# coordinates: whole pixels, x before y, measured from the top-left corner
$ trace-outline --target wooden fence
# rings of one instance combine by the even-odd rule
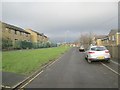
[[[116,59],[116,60],[120,60],[120,45],[118,46],[106,46],[107,48],[110,52],[111,56],[113,60]]]

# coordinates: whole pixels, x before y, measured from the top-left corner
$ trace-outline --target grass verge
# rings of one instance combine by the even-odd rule
[[[2,52],[2,71],[12,72],[21,74],[25,75],[29,75],[30,74],[39,68],[46,63],[47,63],[51,60],[55,60],[56,59],[63,53],[69,49],[69,47],[57,47],[55,48],[48,48],[42,49],[26,50],[12,51]]]

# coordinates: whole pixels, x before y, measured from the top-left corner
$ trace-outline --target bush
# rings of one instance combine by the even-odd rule
[[[34,45],[30,42],[26,41],[19,41],[15,42],[15,47],[13,48],[18,49],[27,49],[27,48],[31,49],[33,46]]]
[[[57,44],[53,43],[51,43],[51,47],[57,47]]]
[[[2,37],[2,49],[8,49],[12,47],[13,46],[12,41],[13,40],[7,39],[3,39]]]
[[[7,49],[5,50],[9,49],[7,50],[12,49],[28,49],[35,48],[33,49],[42,48],[46,48],[53,47],[57,47],[57,44],[49,42],[44,42],[34,43],[26,41],[15,41],[14,45],[13,46],[12,40],[8,39],[2,39],[2,49]]]
[[[33,46],[31,42],[25,41],[21,41],[20,46],[22,49],[27,49],[27,48],[31,49]]]

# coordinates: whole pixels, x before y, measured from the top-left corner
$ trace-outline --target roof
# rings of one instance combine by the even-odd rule
[[[109,35],[113,35],[117,33],[119,31],[116,29],[112,29],[109,34]]]
[[[101,39],[107,37],[107,35],[99,35],[95,36],[95,39]]]
[[[13,25],[12,25],[2,22],[2,26],[7,28],[12,29],[16,31],[25,32],[23,33],[31,34],[27,32],[23,29],[18,27],[17,27]]]
[[[29,29],[32,31],[36,33],[38,34],[36,35],[44,36],[46,38],[48,37],[46,36],[42,33],[40,33],[36,31]]]
[[[49,38],[48,37],[44,35],[45,38]]]
[[[36,34],[42,36],[43,34],[38,32],[31,29],[28,30],[31,30],[33,32],[38,33]]]

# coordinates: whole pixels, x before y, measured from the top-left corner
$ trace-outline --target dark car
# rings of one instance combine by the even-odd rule
[[[80,52],[84,52],[85,50],[83,46],[80,46],[79,50]]]

